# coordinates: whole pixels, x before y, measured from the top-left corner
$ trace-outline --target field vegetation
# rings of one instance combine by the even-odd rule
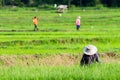
[[[5,54],[3,53],[10,54],[23,54],[46,53],[73,53],[82,53],[82,50],[85,45],[89,44],[93,44],[97,46],[99,50],[99,52],[115,52],[119,53],[120,51],[120,47],[119,43],[120,35],[119,30],[120,32],[119,23],[120,18],[119,13],[120,15],[119,9],[107,9],[99,10],[89,9],[85,8],[84,10],[80,9],[81,10],[70,10],[66,13],[63,13],[61,17],[55,10],[47,10],[47,11],[34,8],[29,8],[31,9],[25,8],[9,8],[11,9],[6,9],[0,10],[0,32],[0,40],[1,44],[0,54]],[[38,32],[34,32],[33,30],[34,26],[33,27],[32,18],[36,15],[39,19],[39,23],[38,28],[39,26],[39,30]],[[76,31],[75,26],[75,20],[77,16],[81,15],[81,27],[80,31]]]
[[[13,80],[27,80],[31,79],[36,80],[76,80],[80,79],[85,80],[118,80],[120,77],[119,78],[120,72],[119,67],[120,61],[119,63],[120,54],[119,56],[120,50],[120,27],[119,29],[120,21],[120,9],[118,8],[106,8],[98,10],[99,9],[91,8],[80,8],[67,10],[69,11],[65,13],[57,13],[56,10],[46,10],[34,8],[21,8],[15,7],[13,8],[4,8],[0,9],[0,71],[0,75],[0,79],[4,80],[8,79]],[[102,56],[101,59],[102,64],[93,64],[89,66],[79,66],[79,61],[81,58],[81,54],[82,56],[84,46],[89,45],[87,44],[92,44],[97,46],[99,54]],[[33,31],[34,27],[32,22],[33,16],[37,16],[39,19],[39,26],[38,24],[39,31]],[[81,16],[81,27],[79,31],[76,30],[75,25],[75,21],[77,17],[77,16]],[[107,56],[103,56],[107,54]],[[53,65],[54,63],[55,61],[55,65]],[[58,55],[57,57],[55,56]],[[61,64],[56,64],[59,63]]]

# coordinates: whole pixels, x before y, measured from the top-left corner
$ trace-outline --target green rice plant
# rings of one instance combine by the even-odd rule
[[[57,80],[79,80],[77,79],[82,80],[97,80],[95,79],[100,80],[118,80],[120,78],[119,74],[120,76],[120,71],[119,66],[120,68],[119,64],[115,63],[116,64],[94,64],[87,66],[77,66],[79,65],[71,66],[17,66],[11,67],[13,66],[7,67],[0,67],[0,73],[1,71],[0,77],[1,75],[0,79],[5,80],[7,79],[11,80],[15,79],[16,80],[21,80],[19,79],[26,80],[30,79],[37,80],[54,80],[52,79]]]
[[[119,32],[120,30],[118,25],[120,24],[119,22],[120,18],[119,13],[119,8],[117,9],[100,9],[102,10],[86,9],[85,11],[76,9],[77,10],[70,10],[66,13],[62,14],[62,16],[58,16],[60,15],[54,11],[56,10],[42,10],[35,8],[18,8],[17,12],[12,10],[6,9],[1,9],[0,12],[0,39],[0,54],[32,54],[36,53],[41,54],[41,53],[48,54],[68,53],[82,53],[82,49],[83,49],[85,45],[92,44],[97,46],[100,53],[109,52],[111,52],[120,53],[120,46],[119,44],[120,34]],[[39,23],[38,27],[39,29],[38,33],[33,31],[34,25],[33,27],[32,18],[36,15],[39,19]],[[81,26],[80,31],[76,31],[75,24],[76,17],[80,15],[81,17]]]

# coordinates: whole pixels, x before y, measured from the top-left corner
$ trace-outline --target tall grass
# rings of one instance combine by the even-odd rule
[[[36,80],[119,80],[120,76],[119,77],[120,73],[120,68],[119,70],[120,65],[118,64],[92,64],[94,65],[86,66],[28,66],[20,67],[22,66],[6,67],[0,67],[0,73],[1,71],[0,77],[1,75],[0,79],[3,80],[9,79],[10,80],[31,80],[29,79]]]

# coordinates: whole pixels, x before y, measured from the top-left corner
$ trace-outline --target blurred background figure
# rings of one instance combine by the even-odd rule
[[[100,62],[99,56],[97,52],[97,48],[93,45],[89,45],[85,47],[83,51],[83,55],[81,60],[80,63],[82,65],[86,65],[97,62]]]
[[[57,4],[54,4],[54,8],[57,8]]]
[[[36,16],[33,18],[34,30],[34,31],[38,31],[38,18]]]
[[[81,17],[79,15],[76,20],[76,29],[79,30],[80,26],[81,21],[80,23],[80,21]]]

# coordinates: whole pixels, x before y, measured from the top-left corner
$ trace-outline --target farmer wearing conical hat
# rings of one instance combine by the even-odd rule
[[[85,47],[83,51],[83,53],[84,53],[80,62],[81,65],[90,64],[96,62],[100,62],[98,53],[97,52],[97,48],[93,45],[89,45]]]

